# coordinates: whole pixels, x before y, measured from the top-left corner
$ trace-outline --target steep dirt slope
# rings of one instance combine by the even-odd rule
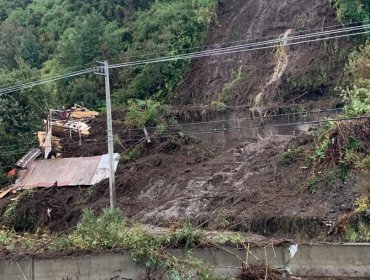
[[[290,166],[283,166],[281,162],[283,149],[290,142],[292,137],[286,136],[276,136],[257,142],[248,142],[224,152],[220,155],[198,163],[196,158],[178,155],[155,154],[121,168],[118,174],[119,181],[126,184],[119,186],[119,204],[130,217],[144,222],[158,224],[167,224],[173,221],[189,220],[198,224],[204,223],[208,226],[242,228],[258,232],[271,233],[278,231],[293,234],[303,228],[309,234],[315,235],[318,228],[325,228],[325,221],[334,222],[340,215],[352,210],[354,197],[358,191],[339,182],[332,188],[324,184],[318,186],[317,192],[313,194],[305,184],[310,175],[306,170],[308,162],[305,152]],[[311,148],[311,137],[302,137],[295,141],[305,144],[306,152]]]
[[[212,156],[189,145],[187,149],[162,139],[153,141],[151,145],[146,145],[141,158],[128,164],[121,163],[116,175],[118,205],[128,217],[141,222],[162,225],[187,220],[203,226],[251,231],[267,234],[276,233],[287,235],[300,234],[310,237],[317,237],[319,233],[326,233],[330,225],[341,216],[353,211],[353,203],[358,195],[362,184],[368,182],[370,178],[353,178],[345,184],[338,181],[332,186],[322,183],[313,194],[306,184],[310,176],[307,166],[313,147],[312,136],[301,136],[296,139],[292,136],[275,135],[264,139],[247,139]],[[183,82],[178,89],[176,104],[195,104],[208,105],[217,100],[224,101],[231,105],[263,106],[273,102],[288,103],[303,94],[303,98],[312,99],[320,97],[338,83],[341,62],[341,50],[351,45],[345,40],[326,43],[298,46],[287,49],[276,58],[276,50],[239,53],[235,55],[194,60]],[[303,29],[320,29],[324,26],[336,25],[335,14],[326,0],[257,0],[221,0],[219,8],[219,23],[210,32],[207,44],[219,43],[246,39],[287,34]],[[78,187],[73,188],[38,190],[31,199],[24,199],[14,216],[21,218],[30,217],[31,226],[45,226],[57,231],[70,228],[76,224],[84,208],[91,207],[97,211],[109,205],[108,182],[90,188]],[[92,132],[81,147],[77,145],[79,139],[63,139],[63,157],[91,156],[106,153],[106,123],[103,116],[92,122]],[[116,152],[124,153],[135,143],[144,136],[142,131],[132,134],[124,130],[123,114],[115,113],[114,133],[124,142],[116,143]],[[285,166],[281,161],[285,150],[291,141],[298,142],[304,149],[292,164]],[[239,76],[230,95],[226,96],[223,89],[235,76]],[[9,206],[14,194],[0,201],[0,215]],[[52,220],[46,214],[48,208],[52,210]]]
[[[345,52],[351,45],[347,39],[334,40],[336,41],[313,43],[289,47],[282,53],[275,49],[255,51],[221,56],[216,56],[194,60],[186,76],[178,88],[174,104],[194,104],[209,105],[214,101],[220,101],[233,105],[266,105],[274,101],[279,101],[283,103],[316,98],[332,91],[339,81]],[[335,12],[330,6],[328,0],[281,0],[277,1],[263,0],[221,0],[219,4],[218,22],[209,33],[206,45],[220,44],[230,42],[260,38],[270,39],[278,36],[289,35],[302,30],[321,31],[330,26],[340,25],[335,18]],[[233,80],[231,93],[227,88]]]

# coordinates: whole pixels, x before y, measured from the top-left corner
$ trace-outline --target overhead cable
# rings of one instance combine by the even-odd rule
[[[240,45],[197,52],[164,57],[155,58],[146,60],[141,60],[117,64],[112,64],[108,67],[111,69],[134,66],[173,61],[188,59],[199,58],[210,56],[231,54],[241,52],[267,49],[276,47],[277,45],[282,43],[282,39],[279,36],[277,39],[260,42]],[[331,30],[296,36],[289,36],[285,46],[289,46],[307,43],[353,36],[365,34],[370,32],[370,24],[359,26]],[[89,68],[84,70],[73,72],[47,79],[18,85],[11,87],[0,89],[0,96],[9,93],[23,89],[31,88],[35,86],[41,85],[60,80],[90,73],[92,73],[97,69]]]
[[[171,56],[128,62],[117,64],[111,64],[109,67],[110,69],[150,64],[155,63],[166,62],[186,59],[199,58],[209,56],[222,55],[255,50],[261,50],[271,48],[275,48],[277,44],[282,43],[281,37],[276,39],[248,44],[243,44],[234,46],[203,51],[186,54],[182,54]],[[293,36],[289,36],[286,44],[284,45],[288,46],[306,43],[352,36],[370,33],[370,30],[365,29],[370,28],[370,24],[366,25],[340,29],[314,33],[305,35]],[[356,33],[347,33],[354,31]],[[320,37],[316,38],[312,39],[312,37]],[[304,41],[296,41],[298,40],[306,40]]]

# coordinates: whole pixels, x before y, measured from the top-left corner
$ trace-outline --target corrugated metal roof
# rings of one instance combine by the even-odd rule
[[[29,163],[37,158],[41,155],[41,150],[37,148],[31,148],[33,149],[29,150],[25,156],[23,156],[23,158],[17,161],[15,165],[20,168],[26,168]]]
[[[60,186],[88,186],[93,185],[109,177],[109,155],[104,155],[102,156],[84,158],[71,158],[36,161],[29,164],[28,168],[20,173],[20,177],[17,181],[15,185],[16,188],[26,189],[36,187],[50,187],[55,185]],[[120,155],[116,153],[114,157],[115,161],[114,163],[115,170],[117,169]]]

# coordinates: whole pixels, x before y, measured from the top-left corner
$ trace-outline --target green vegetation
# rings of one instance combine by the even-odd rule
[[[321,65],[314,65],[309,71],[306,75],[292,78],[288,77],[286,90],[290,99],[292,95],[293,96],[297,96],[304,94],[314,94],[317,96],[321,96],[327,94],[328,84],[328,78],[333,68],[328,65],[324,65],[320,64]],[[333,54],[336,56],[339,54]]]
[[[368,120],[364,119],[346,121],[334,122],[328,119],[316,134],[316,147],[311,158],[313,167],[313,174],[309,181],[308,186],[314,190],[319,182],[326,181],[328,185],[332,185],[338,177],[343,181],[347,179],[352,169],[367,170],[370,165],[369,134],[367,128],[369,124]],[[345,70],[347,83],[342,90],[344,100],[346,103],[343,117],[348,118],[366,116],[370,115],[370,42],[367,42],[357,51],[350,55],[349,61]]]
[[[6,207],[6,209],[1,218],[2,222],[7,225],[12,227],[17,231],[31,231],[35,228],[36,216],[36,208],[31,207],[31,208],[26,210],[22,209],[22,201],[29,199],[32,199],[35,193],[35,189],[31,189],[23,192],[13,201]]]
[[[286,166],[290,165],[296,161],[301,154],[302,152],[302,148],[300,147],[293,146],[284,151],[284,152],[282,156],[281,163],[285,166]]]
[[[351,21],[356,22],[369,20],[370,18],[370,1],[368,0],[355,0],[357,1],[349,0],[330,0],[331,4],[336,8],[337,12],[337,17],[339,21],[346,22]]]
[[[61,1],[44,0],[26,1],[0,0],[0,88],[42,79],[65,73],[95,66],[97,61],[108,60],[112,63],[124,62],[178,54],[201,45],[215,16],[216,0],[176,0],[172,1],[160,0],[147,0]],[[80,77],[0,96],[0,146],[13,145],[18,148],[17,153],[3,153],[0,162],[0,169],[6,170],[32,145],[29,141],[42,122],[49,107],[69,106],[76,102],[91,108],[104,110],[104,83],[100,76],[89,74]],[[137,126],[162,124],[163,119],[157,119],[158,111],[165,112],[167,102],[176,85],[180,82],[189,62],[185,60],[126,68],[111,72],[113,99],[117,106],[128,108],[129,124]],[[136,113],[144,110],[147,114],[135,120]]]
[[[370,224],[362,221],[359,221],[356,226],[355,228],[351,227],[348,230],[347,228],[346,235],[348,240],[352,242],[369,242],[370,240]]]
[[[367,158],[370,152],[367,148],[369,140],[366,130],[366,124],[356,123],[356,121],[340,121],[326,126],[326,129],[320,131],[316,140],[316,147],[311,158],[313,169],[313,174],[309,181],[308,185],[311,189],[315,189],[318,182],[325,181],[329,187],[333,186],[337,178],[341,179],[343,182],[348,178],[350,169],[364,169],[367,165]]]
[[[347,225],[345,229],[346,236],[349,241],[354,242],[370,242],[370,223],[367,217],[363,217],[363,214],[370,210],[370,196],[368,192],[366,195],[363,195],[357,199],[355,203],[356,209],[355,208],[356,215],[356,219],[352,222]]]
[[[345,109],[346,109],[346,115],[351,117],[363,115],[370,114],[370,47],[370,40],[361,47],[359,51],[354,52],[351,56],[346,70],[348,76],[348,80],[351,80],[352,82],[347,88],[343,90],[343,95],[344,99],[348,104]]]
[[[128,163],[134,161],[139,158],[142,153],[143,146],[142,143],[140,143],[136,145],[122,156],[121,161],[121,162],[126,163]]]
[[[156,127],[160,130],[165,129],[168,125],[176,123],[172,116],[170,110],[169,106],[163,105],[159,102],[155,101],[149,99],[145,101],[141,100],[130,100],[128,103],[127,114],[125,120],[125,125],[129,128],[142,128],[146,126]]]
[[[143,226],[131,222],[124,218],[122,212],[117,209],[106,208],[99,216],[95,216],[91,210],[85,210],[82,218],[75,231],[67,235],[56,236],[52,236],[39,232],[37,237],[30,234],[20,235],[15,234],[12,230],[4,229],[0,229],[0,245],[5,249],[10,251],[27,250],[42,252],[59,252],[86,249],[92,250],[125,249],[131,254],[131,257],[134,262],[145,264],[149,274],[153,271],[159,269],[164,275],[170,279],[192,279],[192,275],[197,275],[202,279],[221,279],[206,264],[192,256],[189,250],[182,259],[173,256],[165,250],[178,247],[184,247],[188,250],[204,242],[205,235],[201,230],[194,228],[189,224],[185,224],[172,232],[168,234],[159,234],[155,235],[148,232]]]
[[[239,70],[235,73],[233,73],[233,80],[226,84],[225,84],[219,97],[219,101],[225,103],[227,103],[229,99],[232,95],[233,93],[238,87],[240,83],[243,79],[242,70],[242,66],[240,66]]]
[[[361,197],[357,199],[355,204],[356,206],[356,212],[360,213],[364,212],[369,209],[370,209],[370,195],[362,195]]]

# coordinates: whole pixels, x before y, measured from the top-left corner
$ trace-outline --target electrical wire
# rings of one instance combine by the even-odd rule
[[[232,44],[241,43],[253,42],[257,42],[261,40],[265,40],[271,38],[276,38],[276,35],[272,35],[268,36],[265,36],[257,38],[248,39],[235,41],[226,42],[217,44],[209,45],[204,45],[197,47],[183,49],[182,52],[190,51],[191,50],[208,48],[213,47],[220,47]],[[292,35],[295,34],[302,34],[307,33],[311,31],[324,31],[328,29],[331,30],[340,27],[342,28],[346,26],[360,26],[366,23],[370,23],[370,19],[365,21],[361,21],[345,24],[328,26],[319,28],[308,29],[304,29],[299,31],[293,32]],[[153,55],[158,55],[167,54],[168,52],[169,51],[165,51],[161,52],[156,52],[143,54],[139,55],[127,56],[122,57],[122,61],[123,59],[125,60],[133,58],[145,57]],[[109,62],[113,61],[113,59],[108,59]],[[114,59],[118,61],[118,58]],[[295,28],[290,28],[293,29]]]
[[[21,145],[5,146],[0,146],[0,150],[1,149],[16,147],[22,147],[30,149],[32,147],[36,145],[38,146],[38,143],[32,143],[34,144],[25,145]],[[81,144],[95,144],[93,145],[101,144],[105,144],[108,142],[106,141],[99,141],[101,142],[93,141],[82,141]],[[78,140],[76,139],[77,140],[76,143],[64,143],[66,144],[61,143],[61,146],[64,147],[73,147],[77,145],[80,145]],[[66,139],[71,139],[69,138],[63,138]],[[0,151],[0,153],[2,152],[4,151]]]
[[[68,78],[70,78],[94,72],[94,69],[90,68],[86,69],[57,76],[47,79],[41,80],[34,82],[27,83],[14,86],[3,89],[0,89],[0,96],[4,95],[5,94],[24,89],[31,88],[35,86],[41,85],[49,83]]]
[[[184,136],[188,136],[204,134],[222,133],[226,132],[235,131],[248,130],[252,130],[258,128],[264,129],[265,128],[274,128],[279,127],[294,126],[310,124],[319,124],[324,123],[328,121],[338,122],[343,121],[360,120],[365,119],[370,119],[370,116],[360,116],[362,117],[343,118],[339,118],[326,120],[308,121],[294,122],[277,124],[257,125],[239,127],[235,127],[219,129],[215,129],[203,130],[187,133],[187,132],[181,134]],[[175,136],[182,132],[180,131],[178,132],[169,133],[165,134],[161,134],[160,136],[149,136],[149,138],[154,139],[160,139],[164,137]],[[137,140],[139,139],[134,139]]]
[[[87,66],[91,66],[87,68],[94,68],[96,65],[96,63],[91,62],[89,63],[88,63],[77,65],[70,66],[64,69],[63,70],[64,73],[59,74],[60,75],[59,76],[74,72],[81,71],[81,69],[83,69]],[[58,74],[42,74],[42,80],[45,80],[51,78],[56,77]],[[28,79],[27,83],[37,82],[40,81],[40,78],[33,78],[29,80]],[[7,85],[1,85],[5,88],[11,87],[13,86]],[[42,69],[37,69],[40,70]]]
[[[272,128],[290,126],[294,126],[310,124],[320,124],[329,121],[335,122],[357,120],[370,119],[370,116],[361,116],[359,117],[343,118],[339,118],[324,120],[309,121],[305,121],[285,123],[275,124],[259,125],[255,125],[239,127],[235,127],[219,129],[213,129],[203,130],[191,132],[186,132],[184,133],[180,131],[177,132],[161,134],[160,136],[154,135],[150,135],[149,138],[154,139],[161,139],[167,137],[179,135],[179,133],[182,133],[182,136],[189,136],[209,134],[219,133],[223,133],[233,131],[250,130],[258,128],[264,129],[267,128]],[[25,153],[28,149],[20,149],[14,151],[0,152],[0,156],[18,154]],[[138,140],[143,139],[143,136],[138,138],[131,138],[120,142],[124,143],[131,143]],[[70,146],[76,147],[77,146],[84,146],[78,143],[74,144],[68,144],[62,145],[63,148]],[[106,142],[88,142],[94,144],[106,144]]]
[[[126,67],[131,66],[136,66],[149,64],[156,63],[173,61],[187,59],[199,58],[209,56],[231,54],[239,52],[258,50],[262,50],[271,48],[275,48],[277,43],[282,43],[282,38],[278,38],[273,40],[250,44],[244,44],[230,47],[198,52],[187,54],[183,54],[172,56],[157,58],[146,60],[137,61],[129,62],[118,64],[113,64],[109,65],[110,70],[111,69]],[[287,43],[283,46],[290,46],[294,45],[327,40],[341,38],[351,36],[360,35],[370,33],[370,30],[363,31],[366,28],[370,28],[370,23],[369,25],[338,30],[334,32],[330,31],[326,33],[322,32],[300,36],[289,36]],[[345,33],[350,31],[362,31],[353,33],[338,35],[337,34]],[[319,37],[326,36],[329,35],[331,36],[321,38],[311,39],[309,38],[313,37]],[[305,38],[305,41],[293,42],[296,40],[300,40]]]
[[[238,122],[251,120],[251,121],[271,119],[277,119],[281,117],[287,117],[303,115],[309,115],[325,113],[343,111],[344,108],[326,108],[324,109],[320,109],[308,111],[304,111],[287,113],[275,114],[263,116],[259,116],[242,118],[237,119]],[[206,124],[228,123],[233,122],[232,120],[222,119],[223,120],[207,121],[196,122],[184,123],[180,123],[168,126],[168,128],[176,128],[180,127],[183,128],[187,126],[194,126]],[[3,149],[17,147],[28,147],[38,144],[34,141],[32,142],[28,142],[4,146],[0,146],[0,149]],[[142,132],[144,129],[136,129],[114,130],[114,132],[125,132],[129,133],[136,132]],[[107,143],[106,141],[102,142],[92,141],[89,139],[82,141],[82,143],[103,144]],[[59,140],[68,140],[73,139],[73,137],[58,137]],[[155,129],[158,127],[150,126],[144,127],[149,130],[151,129]],[[63,144],[63,146],[74,146],[74,144]]]
[[[288,117],[292,116],[305,115],[319,114],[327,112],[343,111],[344,108],[335,108],[333,109],[321,109],[319,110],[305,111],[288,113],[276,114],[264,116],[259,116],[243,118],[237,119],[237,121],[258,120],[263,120],[271,118]],[[179,127],[199,125],[215,123],[219,123],[232,122],[232,120],[224,119],[220,120],[210,121],[195,122],[185,123],[180,123],[168,126],[169,128],[174,127]],[[129,129],[125,130],[114,130],[117,131],[128,131],[132,132],[137,131],[141,131],[144,129]],[[148,129],[156,129],[156,127],[150,126],[144,128]]]
[[[283,39],[279,38],[278,39],[255,43],[250,44],[246,44],[224,48],[186,54],[182,54],[173,56],[157,58],[146,60],[136,61],[119,64],[112,64],[108,67],[111,69],[133,66],[143,65],[155,63],[165,62],[203,57],[208,56],[231,54],[245,51],[262,50],[264,49],[275,48],[277,43],[281,43]],[[361,32],[350,33],[341,35],[337,35],[338,34],[353,31],[363,30],[370,27],[370,24],[359,26],[339,29],[313,33],[300,36],[288,36],[288,42],[284,45],[288,46],[333,39],[345,37],[365,34],[370,32],[370,30],[366,30]],[[47,79],[6,88],[0,89],[0,96],[12,92],[60,80],[94,72],[94,68],[87,69],[62,75]],[[330,35],[336,35],[327,37],[319,38],[303,41],[293,42],[294,40],[307,39],[311,37],[318,36],[320,37]]]

